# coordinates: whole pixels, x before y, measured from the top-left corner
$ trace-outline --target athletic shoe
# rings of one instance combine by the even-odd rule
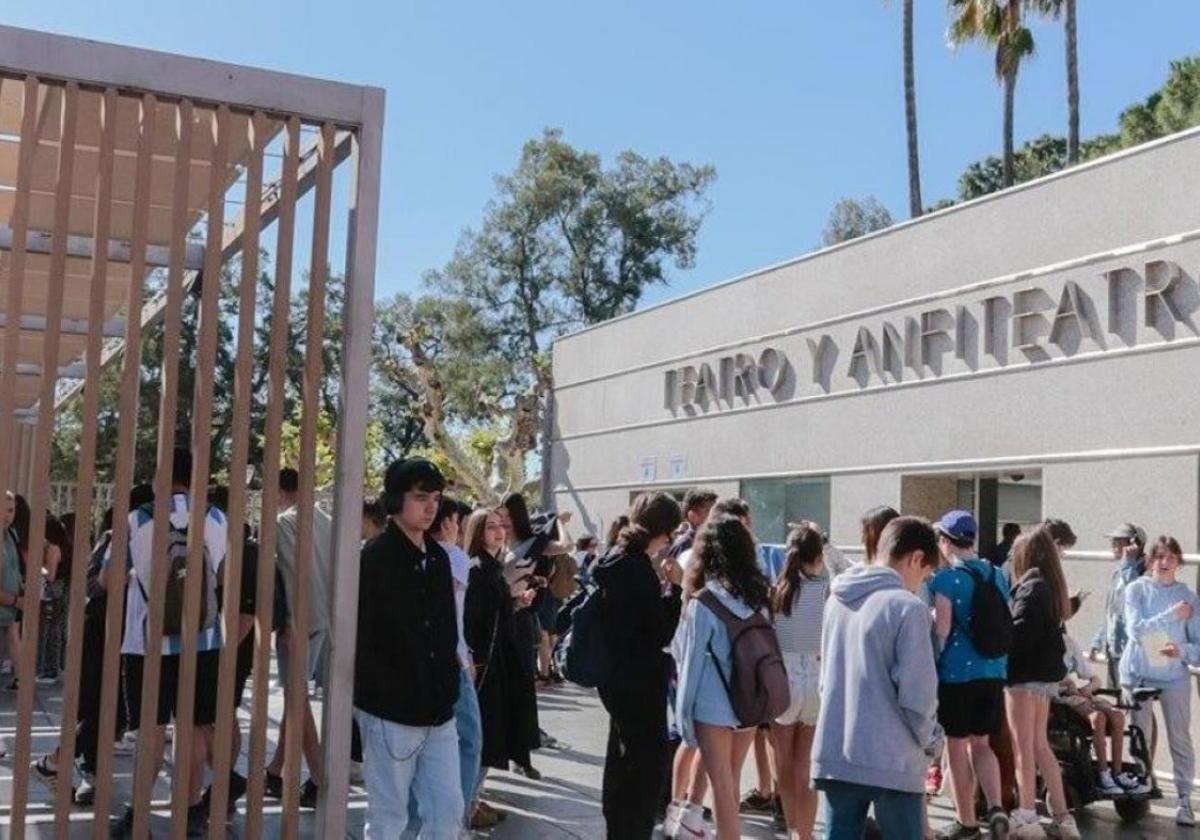
[[[560,742],[544,730],[539,729],[539,734],[540,748],[545,749],[556,749],[560,746]]]
[[[486,802],[481,800],[479,803],[478,808],[483,810],[490,816],[494,816],[498,822],[504,822],[507,818],[508,812],[503,810],[497,809]]]
[[[115,838],[133,837],[134,813],[132,805],[127,805],[122,815],[110,821],[110,837]]]
[[[514,772],[527,778],[534,781],[538,781],[542,779],[542,774],[530,764],[526,765],[514,764]]]
[[[774,796],[772,826],[776,831],[786,833],[787,827],[786,817],[784,813],[780,795]]]
[[[89,773],[82,773],[82,780],[80,784],[76,789],[74,796],[74,801],[76,805],[83,806],[90,806],[94,804],[95,796],[95,779],[93,775]]]
[[[1130,794],[1148,794],[1151,790],[1151,786],[1142,781],[1135,775],[1129,772],[1123,772],[1114,777],[1114,781],[1126,792]]]
[[[741,813],[759,813],[770,814],[772,811],[773,801],[772,797],[767,796],[757,789],[752,789],[742,801],[739,808]]]
[[[58,786],[58,768],[54,765],[50,755],[44,755],[30,763],[30,769],[33,777],[40,781],[52,794],[56,794]]]
[[[487,830],[496,827],[499,823],[498,817],[493,813],[485,810],[481,807],[477,807],[471,817],[469,825],[470,829],[475,830]]]
[[[121,738],[114,742],[113,751],[115,755],[131,755],[136,752],[137,740],[137,730],[132,730],[124,733]]]
[[[306,809],[316,809],[319,790],[318,786],[310,777],[302,785],[299,798],[299,807]]]
[[[186,829],[188,837],[205,837],[208,821],[208,804],[203,801],[197,804],[189,806],[187,812],[187,827]]]
[[[56,685],[59,681],[59,675],[56,673],[46,672],[37,675],[35,681],[38,685],[45,686],[51,686]]]
[[[1125,788],[1116,782],[1108,770],[1103,770],[1098,774],[1097,789],[1106,795],[1117,796],[1126,794]]]
[[[943,773],[940,764],[930,765],[927,774],[925,784],[925,791],[927,796],[934,797],[941,795],[943,784]]]
[[[1190,801],[1186,799],[1180,799],[1176,812],[1176,824],[1182,826],[1191,827],[1196,825],[1194,814]]]
[[[1010,834],[1010,820],[1007,814],[1002,807],[997,806],[990,809],[987,815],[987,822],[990,836],[996,840],[1007,840]]]
[[[231,817],[236,811],[236,803],[245,793],[248,787],[248,782],[246,778],[235,771],[230,771],[227,793],[226,814]],[[211,813],[212,788],[210,784],[203,792],[201,802],[205,805],[206,813]]]
[[[936,832],[935,837],[939,840],[975,840],[982,837],[982,833],[978,825],[974,826],[966,826],[957,820]]]
[[[281,776],[274,774],[268,770],[264,770],[265,775],[264,792],[265,796],[275,799],[282,799],[283,795],[283,781]]]
[[[1047,837],[1059,838],[1059,840],[1081,840],[1081,836],[1077,826],[1072,815],[1069,812],[1065,814],[1054,818],[1045,833]]]
[[[683,805],[677,801],[672,801],[667,807],[665,817],[662,824],[662,830],[663,836],[669,840],[675,840],[679,829],[679,824],[683,809]]]
[[[1028,810],[1028,811],[1017,809],[1011,813],[1009,838],[1042,838],[1047,835],[1041,825],[1036,811]]]
[[[712,840],[717,835],[709,827],[705,821],[702,808],[690,802],[684,808],[680,818],[679,826],[676,836],[677,840]]]

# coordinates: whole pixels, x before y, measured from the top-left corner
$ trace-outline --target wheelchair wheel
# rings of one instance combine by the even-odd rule
[[[1137,823],[1149,813],[1150,807],[1150,800],[1125,798],[1114,800],[1113,804],[1117,813],[1123,822],[1127,824]]]

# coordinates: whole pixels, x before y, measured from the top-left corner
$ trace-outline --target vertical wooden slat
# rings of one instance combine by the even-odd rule
[[[346,836],[345,823],[349,771],[359,564],[367,402],[360,397],[368,390],[372,343],[374,278],[384,101],[383,91],[371,91],[364,94],[364,120],[355,140],[351,171],[346,262],[346,290],[343,312],[344,335],[342,377],[340,392],[334,518],[335,559],[331,591],[333,624],[330,640],[330,665],[323,711],[323,738],[325,781],[318,794],[318,835],[329,838]]]
[[[94,837],[108,837],[107,819],[110,812],[113,765],[113,735],[116,725],[120,675],[120,653],[127,573],[129,496],[133,485],[135,440],[138,418],[141,352],[141,310],[146,270],[145,263],[150,207],[151,170],[157,102],[153,95],[145,94],[140,101],[133,215],[129,294],[126,303],[125,344],[118,410],[117,453],[114,473],[112,544],[105,586],[107,592],[105,641],[97,761],[96,793],[94,805]]]
[[[75,139],[77,123],[78,84],[68,81],[62,99],[61,128],[55,201],[54,225],[46,308],[47,326],[43,336],[42,371],[39,392],[38,414],[34,440],[32,477],[30,499],[31,517],[22,627],[22,643],[20,651],[17,733],[12,794],[12,836],[20,840],[24,837],[28,788],[32,717],[42,585],[41,565],[44,551],[51,443],[65,282],[66,244],[74,168]]]
[[[264,147],[268,130],[268,119],[256,112],[248,124],[248,149],[242,254],[233,411],[228,522],[230,540],[224,575],[223,645],[220,658],[212,791],[210,799],[210,839],[220,840],[226,836],[225,818],[230,770],[237,758],[232,755],[232,729],[238,725],[232,700],[241,621],[239,607],[242,595],[243,531],[246,509],[246,467],[248,458],[255,309],[259,267]]]
[[[59,766],[69,773],[75,756],[77,711],[79,701],[86,574],[91,536],[97,429],[96,422],[84,422],[82,426],[75,499],[76,522],[72,545],[76,546],[70,577],[67,657],[61,718]],[[105,311],[113,172],[118,96],[115,89],[105,90],[101,104],[101,137],[94,193],[95,205],[93,228],[93,251],[86,354],[86,374],[82,418],[98,417],[101,369],[102,331]],[[69,834],[69,817],[72,801],[72,785],[59,785],[55,813],[55,837],[64,840]]]
[[[185,249],[189,227],[187,201],[193,128],[193,104],[184,98],[176,107],[175,167],[173,180],[171,236],[163,333],[163,348],[153,526],[151,557],[158,558],[166,555],[171,505],[172,471],[179,382],[179,356]],[[141,714],[135,764],[133,805],[135,838],[148,835],[151,797],[161,757],[162,744],[150,735],[157,729],[157,709],[160,685],[164,603],[166,590],[166,574],[152,574],[147,588],[150,595],[146,622]]]
[[[316,175],[304,372],[302,386],[302,414],[299,461],[294,603],[290,604],[291,620],[289,639],[290,665],[286,715],[288,723],[284,765],[283,840],[295,840],[298,833],[300,774],[305,707],[307,703],[308,658],[310,622],[315,488],[317,420],[321,409],[320,389],[323,372],[324,330],[335,126],[327,122],[321,127]]]
[[[38,80],[29,75],[23,82],[23,111],[19,146],[16,191],[10,225],[13,231],[13,242],[8,267],[8,288],[2,372],[0,370],[0,441],[6,442],[0,448],[0,491],[11,488],[15,492],[20,472],[19,434],[14,434],[14,419],[16,380],[16,364],[19,354],[20,322],[23,311],[23,297],[32,168],[38,139]],[[17,447],[9,445],[17,438]]]
[[[261,836],[266,741],[269,655],[272,629],[277,513],[283,397],[295,223],[300,123],[297,117],[287,120],[284,138],[284,156],[277,224],[277,245],[275,255],[275,285],[271,321],[268,364],[268,401],[264,433],[263,488],[260,522],[260,548],[257,588],[256,644],[253,674],[253,708],[250,728],[249,779],[247,806],[246,837],[253,840]]]
[[[192,752],[196,747],[195,727],[193,723],[198,647],[200,600],[207,587],[205,535],[208,506],[207,497],[212,437],[212,407],[214,391],[224,222],[225,177],[230,115],[227,105],[219,105],[212,117],[213,147],[209,168],[208,217],[199,320],[199,332],[192,411],[192,435],[191,446],[193,457],[182,641],[180,657],[172,782],[172,812],[171,835],[179,840],[186,838]]]

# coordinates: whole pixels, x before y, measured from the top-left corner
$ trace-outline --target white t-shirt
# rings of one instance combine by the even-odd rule
[[[439,545],[446,551],[449,558],[453,584],[458,634],[458,654],[462,668],[468,668],[471,664],[471,656],[465,640],[464,623],[465,596],[467,589],[472,562],[463,549],[453,543],[439,541]]]
[[[148,616],[147,597],[151,591],[152,571],[165,565],[166,557],[153,559],[153,514],[145,508],[139,508],[129,513],[129,533],[127,567],[130,576],[126,588],[125,630],[121,648],[123,654],[144,655],[146,627]],[[227,554],[227,522],[220,510],[210,507],[205,518],[204,537],[210,582],[215,586],[220,567]],[[190,522],[189,496],[176,492],[171,497],[169,519],[175,528],[187,528]],[[210,624],[198,633],[198,651],[215,650],[221,648],[221,629],[219,615],[210,616]],[[182,636],[164,636],[162,640],[162,654],[179,654],[182,650]],[[106,567],[111,560],[111,546],[105,558]]]

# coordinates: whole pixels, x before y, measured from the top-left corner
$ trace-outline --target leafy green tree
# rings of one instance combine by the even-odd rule
[[[596,154],[576,149],[564,140],[559,130],[550,129],[525,144],[515,171],[496,180],[497,195],[486,207],[479,228],[465,230],[449,263],[425,276],[426,294],[417,298],[399,297],[380,307],[377,319],[376,380],[418,402],[426,443],[441,452],[458,483],[479,500],[491,500],[507,488],[527,488],[527,463],[539,440],[548,447],[552,382],[549,343],[563,332],[631,311],[648,288],[668,282],[668,266],[685,269],[694,265],[696,236],[708,207],[704,195],[715,174],[712,168],[622,152],[608,168]],[[466,445],[470,432],[483,428],[495,438],[486,448]]]
[[[894,222],[890,212],[872,195],[861,200],[846,198],[840,199],[831,211],[822,235],[822,246],[827,247],[851,240],[880,229],[890,227]]]

